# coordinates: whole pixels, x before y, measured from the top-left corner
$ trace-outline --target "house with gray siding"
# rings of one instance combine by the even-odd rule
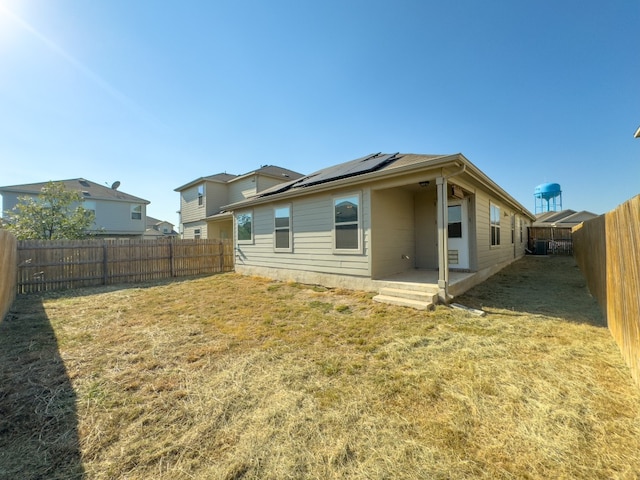
[[[146,200],[123,192],[118,189],[119,182],[114,183],[111,188],[82,178],[54,181],[56,183],[62,183],[68,191],[78,191],[82,196],[82,206],[86,209],[94,211],[95,219],[91,229],[92,234],[103,237],[138,237],[142,237],[146,228],[146,207],[150,202]],[[48,182],[0,187],[3,203],[3,214],[13,209],[19,202],[19,197],[37,197]]]
[[[527,228],[535,219],[534,215],[461,154],[445,155],[389,154],[378,153],[333,166],[257,193],[224,206],[223,210],[233,212],[237,272],[283,280],[380,292],[377,300],[424,308],[438,300],[447,302],[525,254],[528,239]]]
[[[302,177],[300,173],[277,166],[265,165],[256,170],[240,175],[221,173],[195,179],[175,189],[180,195],[180,224],[179,228],[182,238],[188,239],[203,238],[210,238],[229,239],[233,238],[233,218],[231,213],[223,209],[224,205],[237,202],[254,196],[258,193],[281,183]]]

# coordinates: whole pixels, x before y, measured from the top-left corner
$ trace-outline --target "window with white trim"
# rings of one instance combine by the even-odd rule
[[[490,204],[490,219],[491,241],[491,246],[496,246],[500,245],[500,207],[494,204]]]
[[[341,197],[336,197],[333,199],[334,221],[334,246],[336,250],[347,251],[361,251],[361,226],[360,195],[358,194]]]
[[[200,239],[201,237],[201,229],[194,229],[194,239]]]
[[[238,243],[251,243],[253,240],[253,233],[252,222],[253,212],[251,211],[247,211],[249,212],[239,213],[236,218],[236,227],[237,239]]]
[[[199,206],[203,205],[204,187],[204,185],[199,185],[197,188],[198,200],[198,204]]]
[[[289,205],[276,207],[274,210],[274,249],[277,251],[292,251],[291,206]]]
[[[131,219],[134,220],[141,220],[142,218],[142,205],[137,204],[139,205],[131,205]]]

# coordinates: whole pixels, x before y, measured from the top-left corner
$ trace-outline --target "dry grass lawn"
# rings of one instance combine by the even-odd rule
[[[461,479],[638,478],[640,467],[640,396],[572,258],[525,258],[457,300],[489,312],[483,319],[441,306],[431,313],[373,303],[370,294],[271,281],[228,274],[132,288],[106,288],[18,298],[10,315],[0,325],[0,478],[5,479],[321,479]]]

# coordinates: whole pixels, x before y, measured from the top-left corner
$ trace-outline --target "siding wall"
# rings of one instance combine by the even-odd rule
[[[372,235],[372,274],[374,278],[378,278],[409,270],[414,268],[416,249],[415,213],[414,204],[414,193],[399,189],[372,191]]]
[[[253,209],[254,243],[250,245],[244,244],[238,245],[238,255],[236,261],[236,270],[241,273],[245,271],[258,272],[262,269],[275,269],[268,272],[271,278],[281,278],[278,274],[278,270],[287,269],[291,278],[291,272],[310,272],[360,276],[370,276],[370,269],[367,254],[369,247],[370,221],[369,210],[370,199],[369,190],[362,191],[361,220],[363,228],[363,254],[338,254],[333,252],[333,196],[327,194],[295,199],[290,203],[292,210],[292,252],[275,252],[273,240],[274,220],[273,208],[286,203],[260,205]],[[242,214],[243,210],[237,210],[235,214]],[[355,193],[352,189],[344,194]]]
[[[112,233],[132,235],[142,235],[146,229],[146,205],[142,202],[142,220],[131,220],[131,205],[139,205],[136,203],[104,200],[88,197],[87,200],[95,202],[95,219],[94,228],[102,228],[106,230],[106,234]],[[5,193],[3,196],[3,212],[12,210],[18,202],[18,197],[24,196],[23,194]]]
[[[206,182],[205,185],[204,205],[205,209],[205,215],[208,216],[214,215],[220,212],[222,206],[227,204],[228,191],[229,189],[228,185],[214,182]]]
[[[229,204],[241,201],[253,195],[257,192],[257,183],[256,176],[253,175],[242,179],[234,181],[229,184]]]
[[[529,221],[524,217],[515,213],[501,202],[491,198],[484,192],[477,192],[475,205],[478,260],[477,270],[480,270],[504,263],[524,255],[527,242],[527,236],[526,231]],[[500,245],[491,247],[490,218],[490,203],[500,207]],[[514,243],[511,242],[511,216],[516,214],[516,229],[514,233]],[[522,243],[520,239],[518,225],[518,220],[525,223]]]
[[[201,229],[200,236],[201,239],[214,238],[216,237],[208,237],[208,224],[203,220],[201,221],[188,223],[183,225],[184,228],[182,238],[185,239],[195,239],[195,229]]]
[[[437,246],[437,193],[435,187],[430,187],[429,189],[416,195],[415,200],[416,243],[415,264],[415,268],[426,269],[438,269]]]
[[[204,204],[199,206],[198,202],[198,185],[193,186],[180,192],[180,207],[182,223],[185,224],[202,219],[206,213]]]
[[[95,200],[96,204],[96,210],[95,225],[99,228],[105,228],[107,234],[110,232],[125,234],[142,235],[146,228],[146,205],[133,203]],[[142,205],[142,211],[141,219],[137,220],[131,219],[131,209],[132,205]]]

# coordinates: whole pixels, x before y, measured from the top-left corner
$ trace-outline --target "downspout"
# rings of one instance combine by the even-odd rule
[[[446,304],[451,300],[448,291],[449,279],[448,246],[448,195],[447,191],[448,179],[461,174],[465,172],[467,164],[463,164],[460,170],[449,174],[445,176],[436,177],[437,195],[437,215],[438,237],[438,257],[439,271],[438,282],[439,292],[438,296],[440,301]]]

